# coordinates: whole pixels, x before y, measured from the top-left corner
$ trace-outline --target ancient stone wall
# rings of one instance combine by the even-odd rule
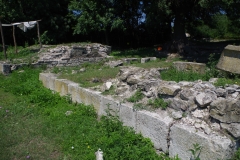
[[[77,83],[62,79],[58,79],[55,74],[47,73],[41,73],[39,77],[44,86],[60,93],[60,95],[70,95],[73,101],[76,102],[94,106],[96,111],[99,116],[106,115],[107,108],[113,114],[119,117],[123,124],[132,128],[137,132],[151,139],[156,149],[164,152],[168,152],[171,158],[177,155],[183,160],[189,160],[192,156],[189,149],[193,149],[193,144],[198,144],[202,146],[200,157],[201,160],[208,160],[227,159],[231,157],[236,150],[239,144],[238,140],[240,136],[239,128],[239,113],[240,109],[239,90],[239,86],[234,85],[223,88],[216,88],[209,82],[195,81],[197,82],[165,82],[157,79],[160,69],[145,70],[140,68],[131,67],[131,71],[123,66],[117,78],[120,81],[113,85],[119,85],[125,87],[124,93],[119,92],[117,97],[121,97],[131,90],[139,88],[148,98],[160,95],[164,95],[167,100],[171,101],[170,105],[167,110],[163,110],[159,109],[154,111],[134,109],[134,104],[125,101],[113,99],[111,96],[103,96],[100,91],[80,87]],[[144,77],[147,79],[137,80]]]

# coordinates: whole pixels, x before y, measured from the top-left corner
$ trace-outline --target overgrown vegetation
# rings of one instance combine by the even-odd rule
[[[101,63],[84,63],[82,66],[78,67],[64,67],[56,68],[58,67],[53,68],[53,73],[59,73],[59,78],[64,78],[75,82],[80,84],[80,86],[85,87],[91,87],[102,84],[105,81],[112,78],[115,78],[119,71],[119,68],[112,68],[103,65],[103,62],[99,62]]]
[[[82,159],[91,160],[96,158],[94,154],[100,147],[104,154],[104,159],[154,159],[159,160],[163,159],[170,160],[165,154],[157,155],[150,140],[141,136],[140,134],[136,134],[132,129],[122,126],[122,124],[117,118],[110,115],[104,117],[99,121],[97,121],[97,115],[92,106],[86,106],[82,104],[75,104],[70,101],[68,97],[60,97],[57,93],[53,93],[48,89],[44,88],[38,79],[40,70],[26,68],[23,70],[14,72],[8,77],[1,75],[0,88],[0,126],[2,131],[0,133],[0,159],[23,159],[27,158],[34,159],[68,159],[77,160]],[[172,159],[178,159],[177,157]]]
[[[11,46],[8,46],[6,51],[7,55],[7,60],[11,62],[12,63],[18,64],[21,63],[26,63],[30,64],[31,63],[35,60],[36,60],[37,56],[37,53],[36,53],[38,50],[36,46],[32,46],[31,48],[27,47],[23,47],[19,46],[17,48],[17,54],[15,51],[15,47]],[[1,54],[0,55],[0,60],[6,60],[3,53]]]
[[[137,90],[133,95],[128,98],[127,97],[127,101],[134,103],[135,103],[141,100],[144,96],[142,92],[140,91],[142,90]]]
[[[184,81],[195,81],[200,79],[206,81],[208,81],[210,77],[209,77],[205,74],[200,74],[196,72],[192,71],[179,71],[175,68],[174,67],[170,67],[168,70],[161,72],[161,77],[163,80],[172,81],[177,81],[175,82]]]
[[[168,102],[166,102],[161,98],[157,98],[153,100],[151,99],[149,100],[148,105],[149,105],[155,109],[159,108],[166,109],[168,106]]]

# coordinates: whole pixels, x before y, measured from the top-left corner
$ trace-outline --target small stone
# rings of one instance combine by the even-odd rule
[[[202,93],[204,92],[201,93],[196,96],[196,101],[200,107],[205,107],[210,104],[213,100],[216,100],[217,98],[216,94],[213,92]]]
[[[225,89],[221,88],[217,88],[216,90],[215,88],[215,93],[216,93],[218,97],[226,97],[227,93]]]
[[[112,82],[106,82],[106,89],[109,90],[111,88],[112,84]]]
[[[172,112],[172,117],[175,119],[181,119],[182,118],[182,114],[184,114],[180,111],[175,111],[177,112]]]
[[[210,77],[209,82],[213,84],[217,82],[218,78],[211,78]]]
[[[197,118],[207,119],[209,116],[209,114],[208,109],[196,109],[196,110],[192,112],[192,115]]]
[[[230,97],[236,99],[238,97],[239,93],[240,92],[236,92],[228,96],[232,96]]]
[[[237,90],[235,88],[231,87],[227,87],[225,88],[228,94],[231,94],[235,92]]]
[[[216,131],[219,131],[221,129],[219,124],[217,123],[211,123],[211,128]]]
[[[95,83],[99,82],[99,79],[95,78],[94,79],[93,77],[92,82]]]
[[[85,68],[82,68],[78,71],[83,72],[87,71],[86,70]]]
[[[203,126],[202,124],[202,129],[204,130],[204,134],[205,133],[208,135],[213,131],[206,125]]]
[[[73,112],[74,111],[66,111],[65,114],[67,116],[71,115]]]
[[[158,94],[163,95],[176,96],[181,89],[181,87],[177,85],[162,85],[158,87]]]

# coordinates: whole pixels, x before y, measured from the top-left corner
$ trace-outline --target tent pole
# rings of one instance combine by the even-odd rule
[[[3,33],[1,19],[0,21],[0,29],[2,41],[3,50],[5,58],[6,60],[7,58],[5,45],[4,37]]]
[[[37,29],[38,37],[40,48],[41,50],[42,46],[40,34],[39,23],[39,22],[37,20]]]
[[[13,37],[15,49],[15,54],[19,53],[18,52],[17,49],[17,45],[15,35],[15,26],[13,24]]]

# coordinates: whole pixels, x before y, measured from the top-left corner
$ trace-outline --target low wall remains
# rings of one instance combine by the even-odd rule
[[[200,144],[202,148],[200,155],[200,160],[215,160],[219,159],[224,160],[230,158],[236,150],[236,143],[226,136],[217,132],[211,132],[211,134],[206,134],[200,129],[195,128],[193,125],[179,121],[170,117],[166,111],[162,110],[158,110],[157,112],[153,112],[142,110],[137,110],[133,109],[133,104],[129,103],[122,103],[113,99],[109,96],[104,96],[100,92],[80,87],[78,83],[75,83],[65,79],[58,79],[56,75],[51,73],[40,73],[39,78],[45,87],[57,92],[62,96],[66,95],[70,95],[73,102],[82,103],[89,105],[93,105],[96,111],[99,116],[106,115],[106,111],[108,108],[110,112],[118,116],[125,126],[132,127],[137,133],[141,133],[145,137],[147,137],[151,139],[156,149],[170,154],[168,155],[171,157],[177,156],[183,160],[188,160],[192,157],[191,153],[188,149],[193,149],[193,144]]]
[[[217,65],[217,68],[225,71],[233,73],[240,74],[240,66],[239,68],[240,60],[240,46],[229,45],[227,46],[226,46],[222,52],[220,59]]]

